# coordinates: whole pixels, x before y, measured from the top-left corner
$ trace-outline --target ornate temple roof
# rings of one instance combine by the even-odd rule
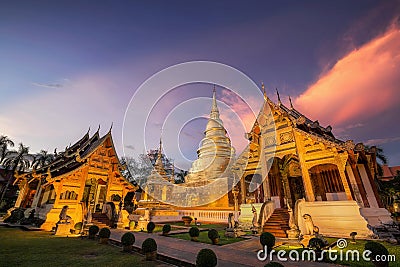
[[[90,128],[88,131],[82,138],[72,145],[65,148],[65,150],[60,152],[54,151],[55,156],[53,160],[48,164],[38,169],[35,169],[23,175],[25,177],[29,180],[33,178],[38,175],[47,178],[49,175],[53,178],[70,172],[80,167],[86,163],[89,156],[100,146],[108,139],[109,139],[114,152],[115,150],[111,133],[111,129],[103,136],[101,138],[99,134],[100,126],[97,131],[90,137],[89,134]],[[120,171],[123,167],[118,158],[116,153],[115,151],[115,156]]]
[[[278,110],[282,113],[287,115],[293,123],[294,127],[307,133],[315,135],[329,141],[344,146],[345,142],[341,140],[336,138],[332,132],[332,128],[330,125],[325,127],[321,126],[318,120],[313,121],[299,111],[294,108],[291,100],[289,96],[290,107],[285,106],[281,101],[280,96],[278,90],[277,92],[278,100],[277,104],[270,100],[267,96],[265,92],[265,88],[262,83],[262,89],[264,93],[264,101],[265,99],[264,105],[268,104],[271,109],[271,111]],[[255,123],[253,127],[256,127]],[[264,107],[261,109],[264,110]]]

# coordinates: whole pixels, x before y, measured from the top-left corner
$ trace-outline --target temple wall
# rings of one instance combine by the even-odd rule
[[[368,221],[361,215],[359,205],[354,201],[347,200],[341,201],[327,201],[307,202],[303,200],[299,200],[297,205],[297,215],[299,228],[302,234],[306,233],[305,223],[302,216],[305,214],[311,215],[314,225],[319,227],[320,233],[325,236],[330,236],[347,238],[352,231],[358,232],[357,236],[365,238],[371,236],[372,232],[368,227]]]

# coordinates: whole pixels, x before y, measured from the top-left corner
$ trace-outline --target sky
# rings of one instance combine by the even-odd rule
[[[258,86],[264,81],[268,97],[277,102],[275,87],[279,92],[283,103],[287,104],[289,94],[296,109],[324,126],[331,125],[336,138],[382,147],[389,160],[389,165],[400,165],[400,126],[398,118],[400,111],[400,1],[205,1],[199,2],[175,1],[1,1],[0,6],[0,134],[29,146],[32,153],[43,149],[52,151],[57,147],[59,151],[78,140],[90,128],[92,133],[101,125],[100,134],[106,133],[111,126],[115,145],[120,155],[143,153],[145,148],[157,148],[162,128],[171,111],[182,107],[195,112],[189,114],[195,119],[178,124],[172,116],[170,127],[176,130],[174,145],[173,134],[163,133],[163,140],[169,156],[186,169],[196,157],[196,153],[211,105],[212,85],[208,83],[183,84],[161,96],[163,84],[158,85],[139,100],[158,99],[151,114],[142,113],[155,124],[146,132],[148,141],[144,149],[134,142],[144,142],[136,135],[143,127],[124,129],[124,119],[132,99],[147,80],[166,68],[189,61],[207,61],[218,62],[234,68],[245,74]],[[217,97],[223,119],[237,151],[241,151],[246,143],[244,132],[249,130],[251,118],[243,103],[251,105],[260,100],[257,94],[240,94],[244,101],[238,101],[237,88],[225,88],[217,86]],[[131,136],[132,142],[123,142],[123,134]],[[133,108],[140,115],[143,107],[139,104]]]

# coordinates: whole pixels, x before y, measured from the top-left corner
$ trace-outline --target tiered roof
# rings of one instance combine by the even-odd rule
[[[90,138],[89,134],[90,128],[88,131],[82,138],[72,145],[66,147],[64,151],[60,152],[54,151],[55,156],[53,160],[48,164],[38,169],[35,169],[25,174],[21,175],[29,180],[34,178],[38,176],[47,179],[51,177],[53,178],[70,172],[80,167],[86,163],[89,157],[98,147],[104,143],[107,138],[110,138],[111,144],[115,152],[115,150],[111,133],[111,128],[104,136],[100,137],[99,131],[100,127]],[[119,161],[118,157],[116,156],[120,170],[124,169],[122,165]]]

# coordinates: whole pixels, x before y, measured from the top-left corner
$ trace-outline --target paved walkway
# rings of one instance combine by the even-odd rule
[[[146,238],[150,237],[156,240],[158,247],[158,253],[173,258],[177,259],[185,263],[195,265],[197,253],[203,248],[207,248],[211,249],[216,253],[218,260],[218,266],[222,267],[226,267],[239,266],[237,267],[252,266],[256,267],[263,266],[268,262],[262,262],[257,259],[257,251],[260,249],[259,238],[257,237],[223,246],[218,246],[197,242],[188,241],[170,237],[162,236],[158,233],[149,234],[144,232],[134,232],[136,240],[134,246],[140,248],[141,248],[142,243]],[[326,267],[339,265],[314,262],[284,262],[283,265],[288,267],[297,266]],[[127,230],[112,229],[110,238],[120,242],[122,236]]]

